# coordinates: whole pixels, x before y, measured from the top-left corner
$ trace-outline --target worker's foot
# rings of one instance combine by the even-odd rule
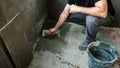
[[[79,45],[79,49],[82,51],[88,50],[87,49],[88,44],[84,42],[83,43]]]
[[[86,34],[86,29],[85,27],[82,31],[83,34]]]
[[[86,41],[86,39],[81,45],[80,43],[79,48],[82,52],[83,51],[87,50],[88,44],[89,46],[90,41]]]

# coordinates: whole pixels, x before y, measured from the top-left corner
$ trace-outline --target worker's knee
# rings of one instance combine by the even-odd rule
[[[94,26],[98,26],[98,21],[99,19],[97,17],[93,16],[87,16],[86,19],[86,26],[90,27]]]

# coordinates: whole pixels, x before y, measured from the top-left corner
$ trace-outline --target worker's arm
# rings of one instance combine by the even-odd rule
[[[71,5],[70,9],[70,13],[74,13],[79,12],[90,15],[94,16],[103,17],[101,18],[106,18],[107,16],[108,9],[107,0],[101,0],[97,2],[96,2],[94,7],[85,7],[73,5]]]
[[[63,11],[60,15],[57,23],[54,28],[50,29],[48,33],[49,34],[55,34],[56,30],[64,23],[67,18],[69,14],[70,9],[70,5],[68,4],[67,4],[64,9]]]

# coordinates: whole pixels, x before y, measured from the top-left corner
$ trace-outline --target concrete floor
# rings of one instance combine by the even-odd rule
[[[61,33],[61,37],[57,38],[42,38],[44,37],[40,36],[39,42],[37,42],[37,46],[36,46],[34,51],[33,53],[34,57],[30,65],[29,64],[29,68],[89,68],[87,63],[88,61],[88,56],[86,51],[81,51],[78,49],[79,43],[80,45],[83,40],[84,40],[85,34],[81,31],[85,29],[84,27],[73,23],[68,22],[64,24],[60,29]],[[120,42],[120,30],[117,28],[113,28],[103,27],[105,28],[101,28],[99,33],[98,34],[97,38],[99,41],[103,41],[112,45],[116,47],[119,53],[120,53],[120,46],[119,48]],[[119,68],[119,66],[117,63],[112,67],[115,68]]]

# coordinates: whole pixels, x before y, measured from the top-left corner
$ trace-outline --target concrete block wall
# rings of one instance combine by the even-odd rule
[[[65,5],[67,2],[67,0],[47,0],[48,2],[49,15],[49,19],[56,20],[57,20],[60,14],[63,10]],[[116,12],[114,20],[114,22],[110,24],[110,26],[115,27],[120,27],[120,7],[119,9],[120,3],[119,5],[120,0],[112,0],[114,8],[115,8]]]
[[[47,12],[46,9],[47,11],[46,6],[46,0],[21,0],[23,1],[19,0],[12,0],[14,1],[8,0],[3,0],[5,1],[0,1],[0,20],[1,20],[0,24],[0,28],[1,28],[8,23],[11,19],[15,17],[15,15],[20,14],[13,20],[17,20],[19,24],[18,26],[20,26],[23,30],[24,31],[27,38],[25,39],[29,39],[27,40],[31,43],[33,42],[34,44],[33,40],[35,40],[36,36],[34,33],[39,33],[37,32],[41,30],[36,28],[38,28],[39,21],[43,18],[42,17],[46,16]],[[11,23],[12,25],[12,22]]]
[[[114,17],[114,21],[112,22],[110,26],[120,27],[120,6],[119,8],[120,4],[120,0],[112,0],[113,5],[116,11],[116,13]]]
[[[0,36],[3,43],[0,42],[0,46],[2,46],[6,47],[6,51],[8,52],[9,56],[5,53],[8,56],[6,56],[10,62],[13,67],[14,68],[27,68],[32,58],[32,49],[33,45],[38,37],[40,33],[42,26],[46,21],[47,17],[46,0],[4,0],[0,0]],[[7,67],[2,67],[0,64],[0,68],[10,68],[9,66]],[[2,53],[1,51],[3,51],[4,50],[0,49],[0,53]],[[0,56],[2,56],[2,54],[0,54]],[[0,63],[1,65],[1,61]],[[0,58],[1,60],[1,57]]]
[[[65,5],[66,5],[67,1],[68,0],[47,0],[47,2],[48,11],[49,17],[48,15],[49,19],[53,19],[54,20],[58,19],[58,18],[60,14],[63,10]]]
[[[13,66],[8,57],[7,58],[8,54],[7,56],[6,53],[4,45],[2,42],[1,37],[0,40],[0,68],[9,68],[7,67],[12,68],[13,68]]]

